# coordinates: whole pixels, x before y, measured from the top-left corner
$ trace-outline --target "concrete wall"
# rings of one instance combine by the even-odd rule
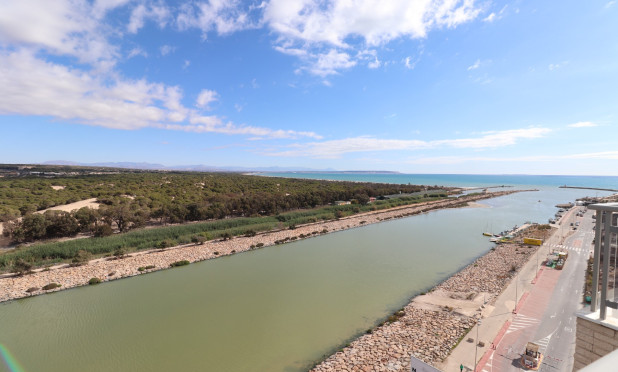
[[[573,371],[577,371],[606,355],[618,349],[618,331],[610,325],[601,324],[597,321],[593,321],[584,317],[577,316],[576,343],[576,347],[575,351]]]

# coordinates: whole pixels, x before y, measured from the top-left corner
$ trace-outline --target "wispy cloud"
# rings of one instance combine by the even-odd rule
[[[557,155],[535,155],[515,157],[488,157],[476,156],[472,157],[458,156],[423,157],[409,159],[403,162],[410,164],[437,165],[448,165],[475,162],[507,163],[512,162],[548,162],[566,160],[618,160],[618,151],[606,151],[604,152],[582,153],[577,154]]]
[[[431,149],[446,147],[465,149],[486,149],[513,145],[522,139],[532,139],[542,137],[552,131],[547,128],[527,128],[510,130],[485,132],[478,137],[470,138],[437,140],[431,141],[416,140],[382,139],[367,136],[356,137],[303,144],[294,144],[289,146],[289,150],[266,152],[266,155],[289,157],[338,158],[347,153],[382,151]]]
[[[595,123],[588,121],[584,122],[579,122],[567,125],[569,127],[574,128],[591,127],[595,127],[599,126]]]
[[[257,135],[267,138],[306,138],[321,139],[315,132],[282,130],[241,125],[237,125],[229,121],[225,122],[217,116],[203,116],[195,109],[188,108],[182,104],[183,94],[179,87],[139,80],[131,80],[120,77],[116,74],[101,74],[98,70],[88,71],[68,67],[39,59],[34,52],[27,50],[21,50],[7,54],[0,53],[0,76],[5,77],[0,85],[0,114],[12,114],[49,116],[79,124],[95,125],[115,129],[133,130],[148,127],[205,133],[209,132],[236,135]],[[219,96],[213,91],[203,89],[196,103],[200,109],[204,109]]]
[[[159,48],[159,49],[162,56],[165,56],[173,52],[176,48],[172,46],[168,45],[164,45]]]
[[[218,94],[216,91],[205,89],[203,89],[199,94],[196,101],[196,106],[203,109],[210,110],[210,109],[209,105],[213,102],[219,101],[218,100]]]
[[[475,63],[469,66],[467,69],[469,71],[477,69],[480,67],[481,63],[480,59],[477,59]]]
[[[286,0],[272,0],[264,7],[263,22],[277,37],[276,50],[301,57],[305,65],[300,71],[306,71],[323,77],[325,72],[331,74],[351,67],[353,62],[357,62],[362,59],[360,53],[353,53],[364,49],[382,46],[398,38],[409,38],[424,39],[432,29],[453,28],[477,18],[482,9],[473,0],[453,1],[442,1],[432,0],[421,2],[411,2],[407,0],[390,0],[386,6],[383,1],[375,0],[350,1],[344,0],[312,0],[293,2]],[[346,54],[350,56],[348,63],[333,65],[332,70],[313,66],[320,64],[319,58],[306,58],[306,56],[323,55],[328,48],[339,54]],[[360,46],[347,42],[353,38],[361,38]],[[370,68],[378,67],[377,59],[366,65]],[[413,68],[412,60],[408,60],[407,68]]]
[[[616,3],[616,1],[614,0],[607,2],[604,7],[607,9],[608,9],[615,5]]]
[[[553,63],[548,65],[548,69],[551,71],[553,71],[561,68],[569,64],[569,61],[562,61],[564,62],[557,63]]]

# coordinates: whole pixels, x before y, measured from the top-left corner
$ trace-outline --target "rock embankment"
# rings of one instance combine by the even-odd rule
[[[93,278],[106,281],[133,276],[170,267],[171,263],[183,260],[195,262],[246,251],[264,246],[274,245],[279,242],[305,238],[326,233],[343,230],[420,213],[435,209],[459,206],[463,203],[509,194],[517,191],[502,191],[441,200],[394,208],[382,211],[367,212],[338,220],[314,223],[300,226],[293,230],[284,230],[267,232],[251,237],[238,237],[224,241],[213,241],[200,245],[185,245],[172,248],[134,253],[122,259],[105,258],[91,261],[86,265],[72,268],[67,265],[60,265],[23,276],[5,275],[0,279],[0,302],[85,285]],[[61,287],[46,291],[41,288],[50,283],[59,283]],[[89,242],[84,238],[84,245]]]
[[[416,297],[440,296],[426,301],[412,301],[405,308],[391,316],[386,322],[369,333],[360,337],[313,368],[312,372],[343,371],[409,371],[411,354],[427,363],[434,365],[446,358],[453,349],[480,317],[484,306],[483,294],[488,295],[488,302],[494,301],[538,247],[529,247],[516,242],[499,245],[456,274],[434,288],[429,294]],[[475,310],[473,315],[466,315],[455,306],[467,299]],[[452,301],[453,306],[443,305],[431,305],[437,303],[443,304]]]

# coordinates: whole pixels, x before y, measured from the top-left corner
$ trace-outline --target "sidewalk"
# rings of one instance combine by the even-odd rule
[[[528,294],[534,286],[532,282],[536,279],[539,268],[536,255],[540,266],[547,255],[547,247],[543,244],[522,268],[518,274],[496,300],[493,310],[489,307],[484,310],[480,325],[474,326],[471,330],[445,360],[437,367],[445,372],[460,372],[460,365],[464,365],[464,370],[473,371],[475,363],[475,353],[477,363],[483,356],[492,346],[492,342],[498,337],[502,337],[508,327],[504,324],[513,320],[514,315],[513,311],[520,308],[525,301]],[[482,347],[476,348],[477,332],[479,340],[486,344]],[[473,338],[476,342],[467,342],[468,338]]]

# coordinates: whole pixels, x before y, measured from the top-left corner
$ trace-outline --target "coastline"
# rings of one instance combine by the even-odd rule
[[[238,237],[224,241],[209,241],[202,245],[188,244],[162,250],[156,249],[133,253],[121,259],[109,258],[96,259],[83,266],[71,267],[67,264],[58,265],[45,269],[39,269],[29,275],[19,276],[8,274],[0,276],[0,302],[63,290],[89,284],[90,279],[97,278],[103,282],[140,275],[159,270],[170,268],[170,264],[187,259],[191,263],[247,251],[288,241],[306,238],[327,233],[345,230],[392,219],[405,217],[437,209],[457,207],[483,199],[492,198],[527,190],[508,190],[510,191],[491,192],[397,207],[390,209],[363,213],[336,220],[312,223],[300,226],[293,230],[284,230],[264,232],[252,237]],[[41,289],[49,283],[59,283],[60,287],[49,290]],[[153,268],[137,270],[149,266]]]

